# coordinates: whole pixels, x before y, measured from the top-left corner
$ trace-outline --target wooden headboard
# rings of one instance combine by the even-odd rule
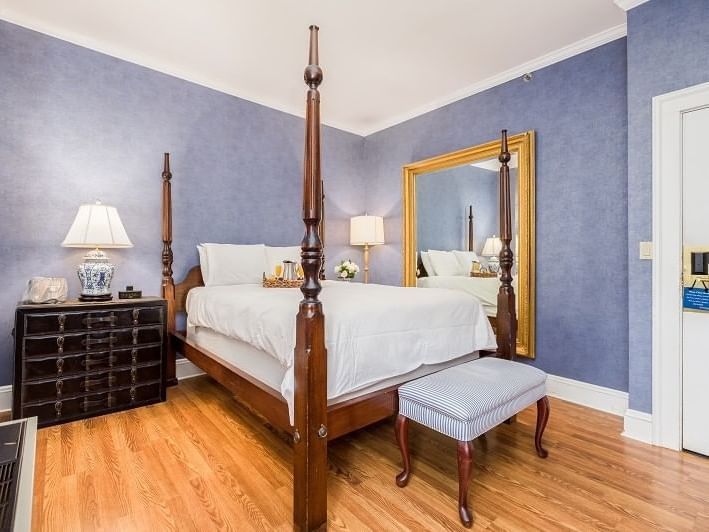
[[[193,288],[203,286],[204,284],[200,266],[193,266],[188,272],[183,280],[175,285],[175,312],[186,312],[186,301],[188,292]]]

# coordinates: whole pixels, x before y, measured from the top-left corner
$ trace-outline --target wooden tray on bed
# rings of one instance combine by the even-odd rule
[[[493,272],[472,272],[471,274],[470,272],[470,277],[491,278],[497,277],[499,273]]]
[[[262,286],[266,288],[300,288],[303,283],[303,279],[291,280],[287,280],[274,277],[270,277],[268,278],[264,276],[262,283]]]

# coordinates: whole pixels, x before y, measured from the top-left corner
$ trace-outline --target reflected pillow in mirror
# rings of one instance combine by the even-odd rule
[[[428,276],[435,276],[436,273],[430,258],[429,252],[422,251],[420,253],[423,266]]]
[[[470,273],[472,269],[472,263],[475,262],[480,262],[480,261],[477,255],[474,251],[461,251],[455,250],[452,252],[458,261],[463,273],[462,274],[466,275]]]
[[[464,275],[460,264],[453,252],[447,251],[438,251],[430,250],[428,253],[437,276],[457,276]]]

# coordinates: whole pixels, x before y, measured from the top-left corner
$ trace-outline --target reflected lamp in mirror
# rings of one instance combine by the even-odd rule
[[[369,259],[369,246],[384,244],[384,239],[383,218],[379,216],[364,215],[360,216],[352,217],[350,221],[350,245],[364,246],[364,283],[368,283]]]
[[[502,248],[502,243],[500,239],[494,235],[486,239],[481,255],[487,257],[488,257],[488,267],[491,272],[497,273],[499,270],[499,254]]]
[[[79,298],[82,301],[106,301],[111,300],[110,284],[115,270],[107,255],[99,248],[126,248],[134,247],[127,234],[115,207],[104,205],[99,200],[94,204],[81,205],[73,222],[62,244],[63,247],[87,248],[92,249],[84,257],[84,262],[78,265],[77,273],[83,289]]]

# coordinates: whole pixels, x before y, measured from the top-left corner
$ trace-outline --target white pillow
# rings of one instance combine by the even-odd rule
[[[480,262],[480,261],[477,255],[474,251],[462,251],[454,250],[453,254],[458,261],[462,270],[465,275],[469,274],[472,268],[472,263],[475,262]]]
[[[197,248],[199,256],[199,262],[203,280],[205,283],[208,278],[208,271],[207,254],[203,244],[198,244]]]
[[[432,250],[428,252],[434,269],[437,276],[457,276],[462,275],[460,263],[452,252],[436,251]]]
[[[300,264],[301,260],[301,246],[295,246],[281,247],[265,246],[266,258],[266,274],[271,275],[275,273],[275,266],[278,264],[282,264],[283,261],[288,260]]]
[[[428,276],[435,276],[436,274],[435,270],[432,263],[428,252],[421,251],[420,253],[423,266]]]
[[[204,285],[209,286],[249,284],[256,284],[261,283],[263,275],[266,269],[266,253],[264,244],[248,245],[214,244],[202,244],[207,264],[206,278],[205,273],[203,269]]]

